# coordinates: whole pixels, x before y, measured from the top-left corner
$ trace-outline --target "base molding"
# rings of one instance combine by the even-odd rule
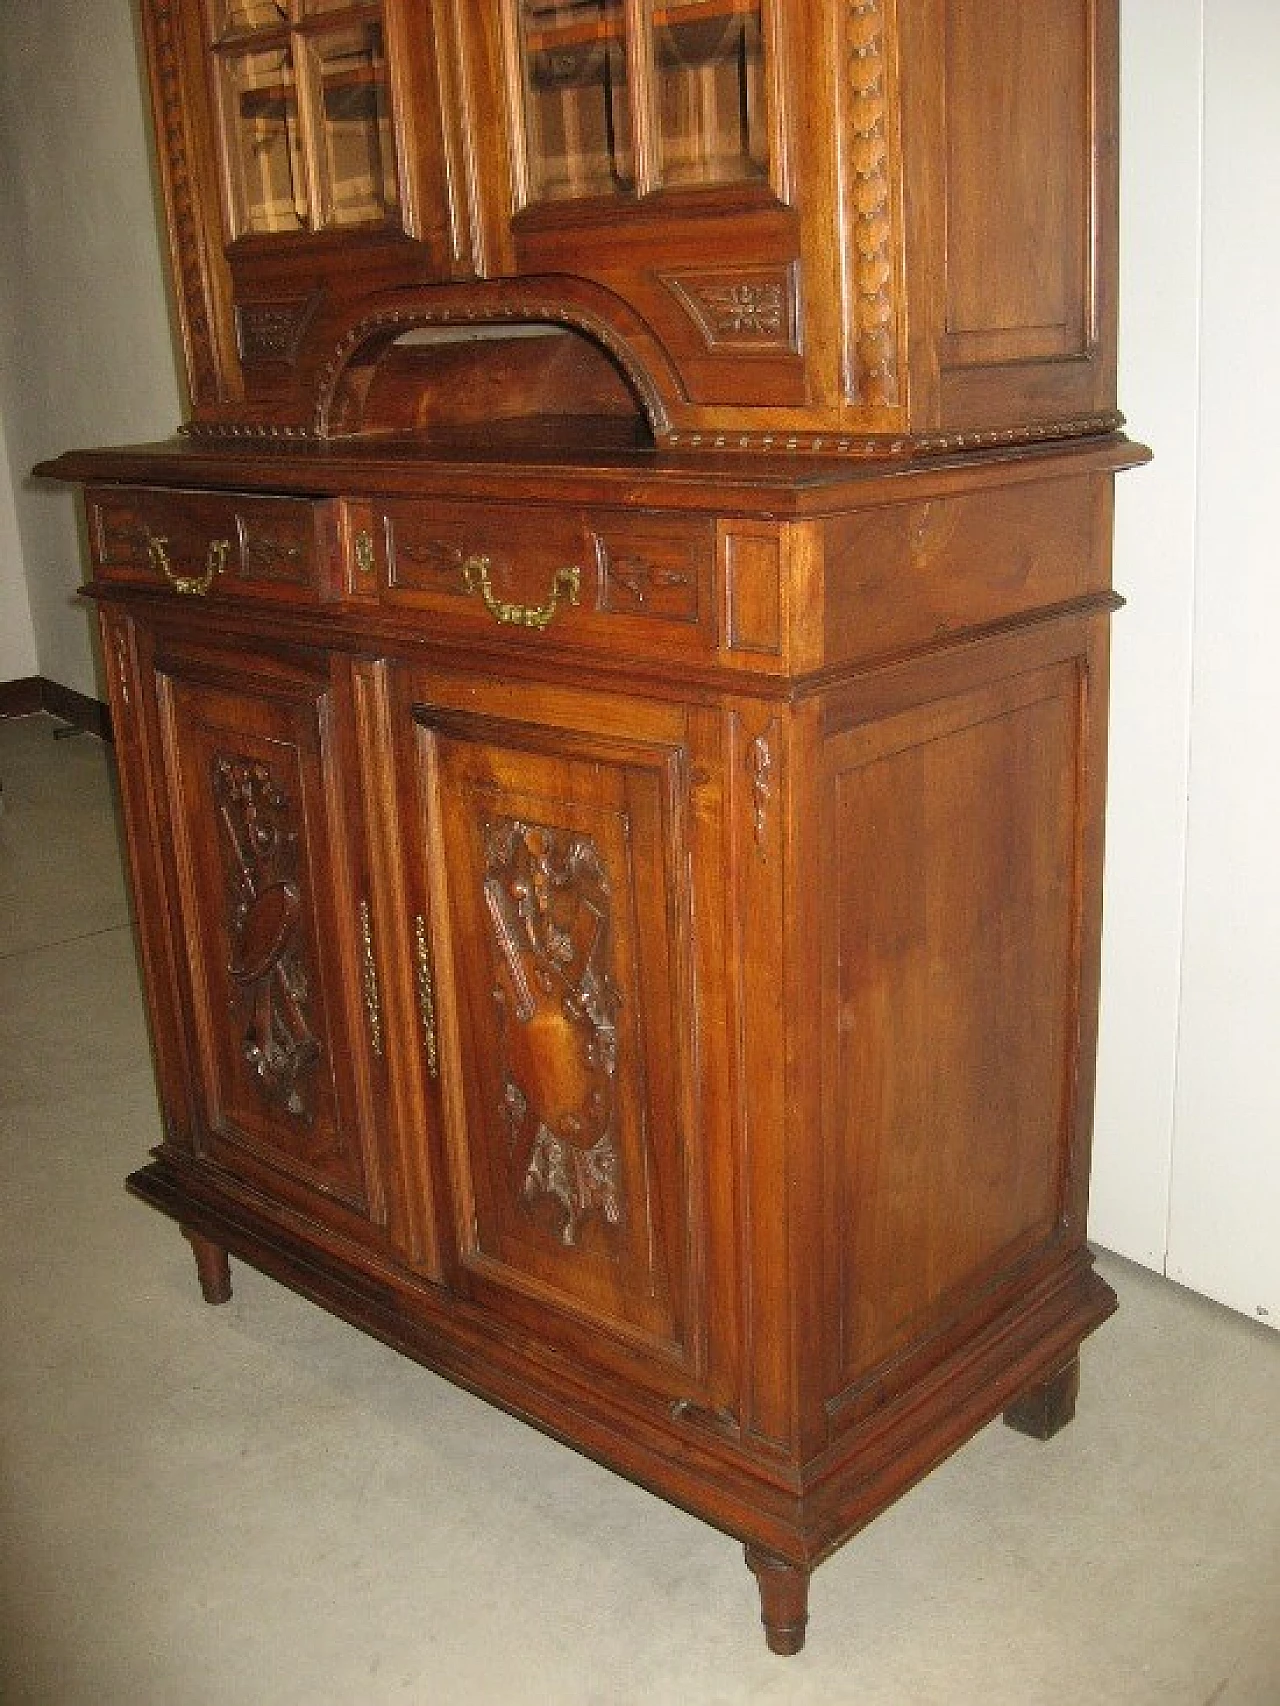
[[[45,712],[82,731],[91,733],[108,742],[112,739],[110,712],[107,705],[95,698],[41,676],[33,676],[0,683],[0,718],[20,717]]]
[[[213,1179],[199,1177],[200,1163],[155,1152],[153,1161],[125,1181],[129,1192],[176,1221],[195,1251],[203,1296],[215,1304],[230,1295],[228,1253],[464,1389],[496,1405],[743,1542],[760,1588],[763,1620],[773,1652],[794,1654],[803,1642],[808,1579],[813,1569],[1002,1412],[1019,1415],[1043,1388],[1058,1393],[1067,1369],[1074,1371],[1080,1344],[1116,1307],[1115,1295],[1093,1269],[1087,1248],[1071,1253],[1020,1301],[979,1330],[971,1342],[944,1360],[927,1380],[841,1439],[822,1464],[782,1466],[754,1460],[739,1442],[674,1425],[673,1412],[578,1383],[560,1361],[545,1366],[527,1347],[482,1330],[443,1297],[412,1296],[390,1275],[327,1260],[310,1239],[279,1221],[269,1210],[226,1195]],[[1059,1426],[1068,1418],[1059,1403]]]

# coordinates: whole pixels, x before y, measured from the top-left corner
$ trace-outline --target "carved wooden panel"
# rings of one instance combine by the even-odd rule
[[[351,1060],[358,1043],[349,1031],[342,995],[347,927],[337,907],[345,876],[325,775],[326,692],[317,684],[273,681],[270,694],[253,692],[253,659],[239,658],[239,691],[188,673],[181,659],[165,662],[159,681],[166,789],[186,956],[193,997],[205,1150],[224,1164],[250,1175],[286,1178],[355,1208],[367,1202],[367,1178],[351,1079]]]
[[[1081,676],[1069,662],[852,729],[829,740],[823,824],[825,1216],[834,1333],[827,1391],[842,1405],[857,1400],[867,1383],[930,1338],[1055,1236],[1064,1207],[1072,1139],[1077,1038]]]
[[[299,347],[323,299],[323,292],[317,291],[305,296],[280,300],[237,303],[235,309],[237,336],[241,357],[248,364],[280,364],[292,366],[296,360]]]
[[[589,835],[562,831],[543,823],[496,814],[484,817],[484,888],[496,973],[493,993],[499,1060],[510,1145],[525,1198],[551,1197],[563,1245],[575,1246],[583,1220],[599,1215],[608,1228],[619,1225],[624,1211],[616,1127],[617,1029],[622,998],[613,977],[613,895],[597,842]]]
[[[225,880],[225,922],[228,944],[229,1003],[241,1052],[267,1099],[306,1122],[314,1118],[313,1072],[321,1054],[321,1044],[312,1027],[311,992],[315,977],[309,972],[300,929],[302,900],[298,880],[298,803],[280,786],[269,764],[216,749],[212,756],[211,781]]]
[[[480,1296],[492,1286],[540,1332],[566,1330],[554,1321],[585,1323],[613,1340],[693,1371],[701,1354],[693,1287],[701,1231],[689,1103],[693,1050],[689,956],[691,931],[681,753],[427,705],[418,707],[420,771],[427,778],[437,1011],[455,1016],[457,1053],[443,1037],[439,1074],[450,1106],[448,1144],[457,1195],[460,1256]]]
[[[774,265],[765,267],[685,269],[662,272],[658,276],[698,328],[709,350],[719,353],[794,353],[798,348],[798,300],[795,265]]]
[[[592,517],[589,528],[599,571],[601,606],[607,611],[655,617],[682,623],[697,623],[703,613],[708,578],[713,564],[714,543],[709,526],[672,525],[666,518],[619,518]]]

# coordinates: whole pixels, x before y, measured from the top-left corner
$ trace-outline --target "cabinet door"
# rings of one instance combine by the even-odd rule
[[[372,1135],[384,1042],[370,907],[362,877],[358,811],[339,747],[345,720],[324,661],[221,653],[193,645],[166,642],[157,646],[153,678],[160,793],[173,864],[179,963],[185,963],[191,1052],[196,1071],[196,1147],[205,1158],[271,1195],[348,1229],[382,1217],[382,1199]]]
[[[690,776],[711,776],[694,754],[698,733],[682,709],[662,706],[629,709],[598,695],[561,692],[539,695],[539,721],[529,721],[531,689],[436,677],[414,683],[403,713],[412,718],[422,991],[432,993],[460,1290],[545,1339],[564,1341],[682,1397],[706,1400],[721,1378],[724,1347],[707,1348],[710,1294],[724,1279],[728,1263],[718,1258],[707,1111],[697,1078],[702,1023],[695,1009],[695,967],[707,946],[691,883],[707,818]],[[719,999],[709,964],[698,998],[710,1010]]]

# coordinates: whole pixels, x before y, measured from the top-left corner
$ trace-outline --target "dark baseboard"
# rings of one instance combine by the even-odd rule
[[[78,729],[94,734],[107,741],[111,740],[110,712],[107,706],[99,700],[42,677],[29,677],[0,684],[0,717],[14,717],[34,714],[43,711]]]
[[[43,708],[43,697],[44,681],[37,676],[0,683],[0,717],[17,717],[39,713]]]

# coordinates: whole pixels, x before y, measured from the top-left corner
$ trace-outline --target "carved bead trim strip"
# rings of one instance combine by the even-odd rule
[[[867,406],[892,407],[899,403],[897,316],[894,286],[894,226],[889,164],[888,61],[885,49],[885,0],[851,0],[847,16],[850,92],[851,229],[853,245],[856,382],[858,400]]]
[[[148,0],[155,54],[160,120],[165,155],[168,165],[168,183],[186,324],[188,353],[193,400],[202,403],[217,400],[221,388],[200,258],[201,232],[192,191],[192,176],[188,154],[178,48],[169,0]]]
[[[1034,443],[1056,439],[1108,434],[1120,430],[1125,424],[1125,417],[1117,410],[1062,421],[1001,429],[963,430],[919,437],[915,442],[915,448],[924,454]]]
[[[1126,424],[1121,412],[1109,412],[1008,428],[964,430],[934,435],[882,437],[844,435],[834,432],[823,434],[686,431],[674,430],[660,440],[664,447],[675,446],[692,449],[891,458],[1020,445],[1111,434]]]
[[[180,435],[194,439],[223,440],[283,441],[313,441],[317,435],[310,426],[299,424],[236,422],[187,422],[179,428]]]

